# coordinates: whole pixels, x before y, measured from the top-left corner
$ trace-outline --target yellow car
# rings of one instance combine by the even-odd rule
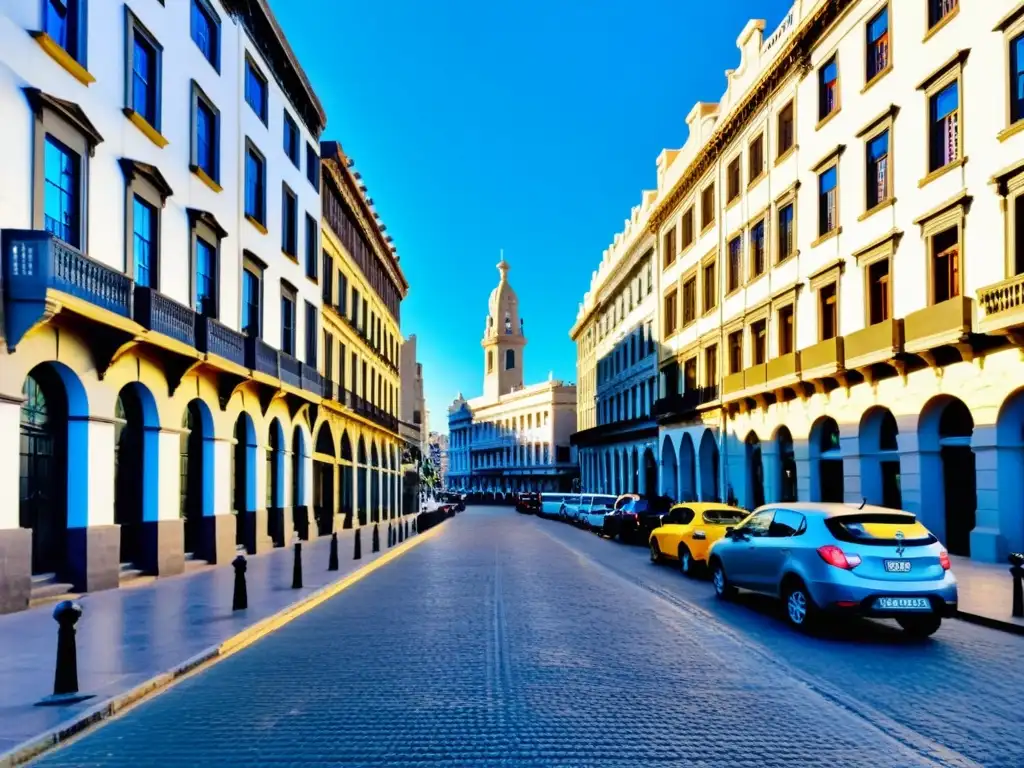
[[[662,521],[661,526],[652,531],[649,541],[652,562],[659,563],[669,560],[677,560],[683,573],[691,576],[698,565],[706,565],[710,546],[725,535],[726,530],[737,525],[750,515],[746,510],[718,503],[708,502],[693,502],[674,505]]]

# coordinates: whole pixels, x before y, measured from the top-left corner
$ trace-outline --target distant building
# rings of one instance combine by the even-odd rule
[[[399,431],[406,444],[406,450],[412,453],[413,461],[418,464],[426,450],[426,407],[423,389],[422,365],[417,360],[417,339],[414,334],[403,341],[400,356],[400,369],[401,397],[399,419]]]
[[[456,489],[503,491],[569,489],[577,472],[570,445],[570,437],[576,430],[576,386],[551,379],[528,387],[523,386],[524,350],[527,342],[518,310],[518,299],[507,278],[509,265],[503,260],[497,265],[501,280],[490,296],[485,331],[481,344],[484,352],[484,395],[468,401],[460,393],[449,409],[448,486]]]
[[[446,483],[448,467],[448,435],[436,432],[430,432],[428,440],[428,451],[430,460],[435,470],[440,487],[444,488],[447,487]]]

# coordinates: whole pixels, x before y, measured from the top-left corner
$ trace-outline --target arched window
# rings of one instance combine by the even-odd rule
[[[515,355],[514,350],[506,350],[505,357],[505,369],[508,370],[514,369],[515,365]]]
[[[493,351],[489,350],[487,354],[487,372],[489,373],[493,371]]]
[[[510,313],[506,312],[505,315],[505,334],[512,334],[512,325]]]

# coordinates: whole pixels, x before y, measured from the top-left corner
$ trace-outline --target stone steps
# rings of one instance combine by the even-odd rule
[[[30,606],[33,607],[73,597],[72,584],[59,581],[55,573],[37,574],[32,576],[32,583],[30,597]]]

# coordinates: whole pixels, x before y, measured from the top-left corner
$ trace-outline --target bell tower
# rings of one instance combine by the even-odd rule
[[[484,351],[484,397],[493,400],[523,386],[523,352],[527,341],[523,332],[523,324],[518,313],[518,299],[507,278],[510,267],[503,257],[497,266],[500,276],[499,284],[490,294],[485,332],[481,343]]]

